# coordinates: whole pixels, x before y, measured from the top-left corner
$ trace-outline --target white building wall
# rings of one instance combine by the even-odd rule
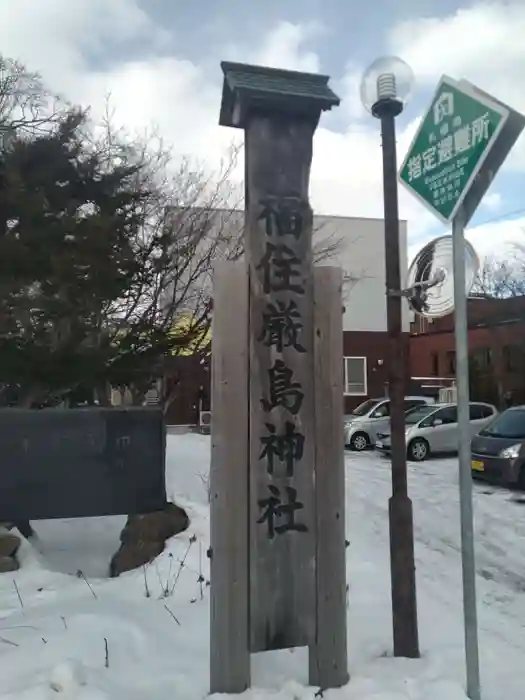
[[[386,308],[384,225],[382,219],[376,219],[353,217],[337,217],[318,215],[314,217],[314,251],[328,247],[334,248],[329,257],[322,260],[318,264],[339,266],[343,268],[346,279],[344,294],[345,309],[343,327],[345,331],[362,332],[362,331],[383,332],[387,331]],[[244,211],[218,210],[211,216],[211,223],[224,234],[231,229],[234,239],[243,228]],[[405,281],[407,268],[407,227],[405,221],[400,221],[400,249],[402,285]],[[404,301],[403,327],[408,333],[409,327],[409,313],[407,305]],[[207,278],[203,283],[211,284],[212,280]],[[204,218],[210,217],[208,212]]]
[[[338,253],[321,264],[337,265],[343,268],[347,281],[345,285],[345,297],[344,330],[356,332],[364,331],[383,332],[387,331],[386,304],[384,224],[383,219],[373,219],[345,217],[315,216],[316,235],[318,242],[327,238],[332,241],[339,241]],[[407,270],[407,230],[406,221],[400,221],[400,232],[401,279],[404,287]],[[408,332],[409,328],[409,312],[407,303],[403,301],[403,329]]]

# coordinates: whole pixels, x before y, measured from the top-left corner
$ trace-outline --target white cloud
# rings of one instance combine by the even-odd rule
[[[481,2],[471,7],[458,9],[453,15],[441,18],[428,18],[405,21],[394,28],[391,34],[391,48],[411,65],[419,79],[433,83],[443,73],[460,76],[496,92],[501,98],[513,101],[516,107],[525,109],[525,97],[521,88],[523,84],[523,36],[525,32],[525,5],[521,2]]]
[[[342,100],[341,108],[351,124],[357,119],[367,118],[368,114],[361,101],[360,94],[360,85],[363,71],[362,66],[354,62],[348,62],[346,66],[344,76],[339,82],[338,88],[340,91],[340,96]]]
[[[475,227],[469,229],[467,233],[467,237],[475,248],[481,257],[492,256],[503,258],[510,257],[511,252],[514,244],[518,243],[523,244],[525,241],[525,216],[501,221],[491,222]]]
[[[503,199],[501,193],[496,192],[486,194],[481,203],[481,207],[482,207],[491,212],[495,212],[499,210],[502,205]]]
[[[442,74],[468,80],[519,111],[525,113],[525,45],[523,41],[525,34],[525,3],[520,0],[513,2],[481,2],[469,8],[458,9],[454,14],[441,18],[428,18],[405,21],[393,29],[390,39],[391,50],[409,63],[413,69],[419,83],[434,85]],[[525,169],[525,137],[522,137],[505,165],[506,169],[510,168]]]
[[[16,4],[8,0],[0,0],[0,34],[2,51],[5,55],[23,60],[30,69],[40,71],[57,91],[64,92],[69,98],[78,82],[82,83],[87,70],[87,55],[102,55],[110,45],[114,48],[131,41],[146,40],[153,46],[161,47],[166,38],[166,32],[160,27],[154,25],[135,0],[76,0],[72,2],[65,0],[47,0],[41,3],[34,0],[17,0]]]
[[[220,59],[237,60],[306,71],[323,71],[318,55],[311,50],[309,42],[322,36],[322,28],[314,24],[280,23],[253,45],[229,46],[217,60],[213,76],[204,67],[184,59],[177,47],[177,27],[171,36],[166,29],[154,24],[136,0],[47,0],[44,4],[31,0],[0,0],[0,45],[4,54],[24,60],[30,68],[40,70],[52,87],[79,103],[92,104],[95,112],[102,108],[106,94],[110,92],[116,118],[130,129],[142,129],[154,123],[177,155],[190,154],[215,166],[233,139],[242,139],[240,131],[218,127],[221,88]],[[441,71],[469,79],[518,107],[525,107],[525,44],[521,41],[525,31],[525,2],[514,5],[482,4],[444,19],[412,20],[393,29],[385,52],[394,51],[410,62],[420,82],[433,84]],[[357,94],[362,67],[350,59],[344,74],[332,78],[344,101],[339,110],[345,130],[337,134],[320,124],[315,139],[311,189],[313,206],[318,212],[357,216],[382,216],[381,148],[378,122],[363,113]],[[409,230],[419,241],[437,224],[433,216],[403,189],[400,193],[400,214],[409,221]],[[399,159],[405,153],[420,120],[414,119],[398,136]],[[511,235],[511,228],[498,224],[496,229],[484,227],[475,234],[478,241],[493,241],[496,230],[500,236]],[[113,63],[101,62],[103,68],[91,69],[88,57],[101,59],[108,48],[120,58]],[[140,46],[142,59],[124,60],[126,46]],[[484,204],[490,210],[499,207],[498,195],[489,195]],[[525,148],[522,161],[515,155],[514,166],[525,169]],[[236,174],[242,178],[242,166]]]
[[[289,22],[281,22],[275,30],[264,38],[261,47],[255,50],[251,56],[244,54],[243,61],[271,67],[278,67],[307,72],[321,72],[319,57],[313,52],[306,50],[304,46],[307,41],[317,35],[322,30],[318,25],[311,23],[300,25],[296,25]]]
[[[515,244],[525,245],[525,216],[521,216],[499,221],[493,221],[466,229],[465,235],[475,249],[481,259],[488,257],[503,259],[510,259],[515,252]],[[413,259],[422,247],[423,243],[419,242],[409,246],[408,253],[409,262]]]

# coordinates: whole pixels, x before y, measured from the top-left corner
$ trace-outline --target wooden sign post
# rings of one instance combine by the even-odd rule
[[[310,647],[310,683],[327,688],[341,685],[347,682],[342,376],[341,273],[330,267],[314,272],[312,257],[312,215],[308,195],[313,135],[322,111],[340,103],[327,84],[328,77],[223,62],[224,84],[220,124],[245,129],[245,267],[222,265],[215,275],[212,418],[211,543],[211,692],[241,692],[250,685],[249,653],[301,646]],[[237,507],[233,494],[244,501]],[[227,428],[230,420],[235,420],[235,429]]]

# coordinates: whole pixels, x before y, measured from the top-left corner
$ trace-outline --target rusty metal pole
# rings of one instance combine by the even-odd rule
[[[388,340],[389,344],[388,379],[390,403],[392,496],[389,501],[390,551],[394,655],[398,657],[419,658],[419,648],[415,572],[412,502],[408,494],[404,403],[407,369],[407,340],[403,334],[401,288],[396,143],[395,118],[400,112],[402,107],[396,100],[380,100],[374,107],[373,115],[380,119],[382,140],[384,203],[385,253]]]

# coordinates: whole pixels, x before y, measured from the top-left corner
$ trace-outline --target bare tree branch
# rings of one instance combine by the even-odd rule
[[[518,248],[515,255],[510,261],[497,258],[493,256],[485,258],[480,268],[472,291],[475,295],[493,299],[515,297],[525,295],[525,246],[522,252]]]
[[[56,123],[60,116],[64,113],[65,105],[55,96],[51,94],[45,86],[40,76],[27,70],[23,64],[0,55],[0,137],[4,146],[15,136],[20,137],[32,137],[37,134],[46,132],[52,124]]]

